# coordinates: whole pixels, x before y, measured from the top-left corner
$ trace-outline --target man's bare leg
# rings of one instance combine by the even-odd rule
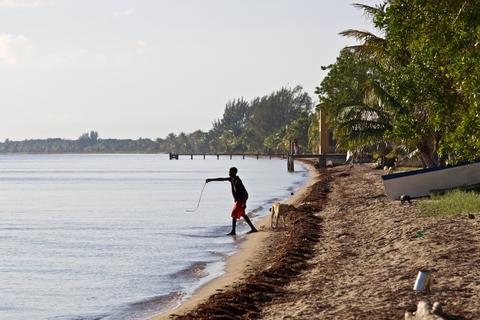
[[[236,235],[236,218],[232,218],[232,228],[231,232],[226,235]]]
[[[253,233],[258,231],[252,223],[248,216],[245,213],[243,216],[244,219],[250,227],[252,229],[247,233]]]

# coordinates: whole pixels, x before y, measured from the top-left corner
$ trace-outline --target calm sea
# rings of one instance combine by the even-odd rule
[[[54,319],[58,320],[85,319],[142,319],[184,300],[199,286],[223,273],[226,257],[234,252],[245,235],[240,235],[236,240],[225,235],[229,230],[231,222],[229,215],[233,201],[228,182],[212,182],[207,185],[198,211],[189,214],[186,210],[195,208],[205,179],[228,176],[228,168],[235,165],[250,195],[247,211],[253,211],[254,219],[266,215],[270,204],[278,199],[284,199],[308,180],[307,169],[297,163],[297,173],[287,173],[285,161],[262,159],[203,159],[171,161],[164,155],[1,155],[0,163],[0,319]],[[243,223],[238,226],[238,234],[244,234],[249,228]]]

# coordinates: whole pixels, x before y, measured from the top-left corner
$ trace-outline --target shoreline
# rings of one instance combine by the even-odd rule
[[[443,306],[440,319],[479,319],[480,302],[477,298],[480,291],[480,271],[477,267],[480,262],[480,221],[478,213],[471,216],[459,214],[447,217],[430,217],[423,214],[417,200],[408,205],[387,199],[381,177],[384,171],[374,170],[367,165],[347,165],[320,171],[302,191],[306,192],[306,196],[296,210],[287,216],[288,228],[283,232],[268,232],[255,257],[262,257],[250,265],[246,264],[245,272],[229,285],[216,290],[203,301],[193,304],[189,310],[170,313],[170,319],[183,320],[238,319],[263,319],[267,320],[288,319],[396,319],[405,318],[406,312],[414,312],[421,299],[430,305],[437,301]],[[430,292],[415,292],[412,287],[419,270],[430,270],[434,281]],[[416,235],[422,229],[422,236]]]
[[[172,316],[180,316],[190,312],[214,294],[221,292],[229,288],[243,278],[257,271],[260,267],[265,265],[264,255],[268,254],[269,248],[282,233],[271,230],[269,225],[271,216],[267,214],[255,224],[259,232],[249,235],[240,245],[238,251],[226,259],[226,264],[225,273],[220,276],[215,278],[196,289],[192,295],[176,307],[168,309],[151,317],[150,320],[164,320],[171,319]],[[320,174],[311,162],[307,161],[300,161],[307,169],[309,173],[309,179],[303,186],[282,202],[296,206],[300,205],[308,195],[309,189],[319,180]],[[255,259],[261,255],[263,259]]]

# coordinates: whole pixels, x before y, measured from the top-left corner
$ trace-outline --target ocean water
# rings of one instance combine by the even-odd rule
[[[267,214],[270,204],[279,199],[284,199],[306,182],[309,174],[305,167],[296,163],[297,173],[287,173],[285,160],[274,159],[208,158],[171,160],[165,155],[0,155],[0,320],[33,319],[77,320],[84,319],[145,319],[188,298],[197,287],[224,273],[225,259],[235,251],[249,229],[243,222],[238,224],[236,239],[226,236],[231,224],[230,213],[233,202],[229,182],[212,182],[206,186],[199,208],[195,213],[185,211],[195,209],[205,178],[226,177],[231,166],[236,166],[250,195],[247,210],[256,219]]]

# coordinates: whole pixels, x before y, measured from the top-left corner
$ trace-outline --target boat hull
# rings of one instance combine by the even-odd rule
[[[384,186],[387,196],[391,199],[399,199],[401,195],[408,195],[413,198],[428,196],[433,191],[446,190],[480,184],[480,161],[462,164],[459,165],[410,171],[387,175],[382,176]]]

